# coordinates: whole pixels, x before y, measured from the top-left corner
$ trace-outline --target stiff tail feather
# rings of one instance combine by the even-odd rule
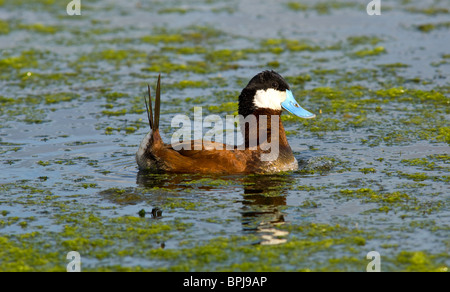
[[[154,108],[154,114],[153,111],[152,104],[152,100],[150,88],[149,84],[148,86],[148,104],[146,99],[144,99],[146,107],[149,124],[152,134],[153,141],[161,141],[159,130],[160,108],[160,103],[161,93],[160,84],[161,76],[159,73],[156,90],[156,94]]]

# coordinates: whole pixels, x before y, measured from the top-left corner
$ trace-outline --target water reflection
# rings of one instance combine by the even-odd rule
[[[256,234],[260,239],[258,243],[264,245],[280,244],[287,241],[288,232],[280,229],[279,226],[285,223],[285,215],[283,212],[283,206],[286,206],[286,198],[288,191],[292,188],[294,181],[291,175],[279,174],[272,175],[218,176],[167,174],[150,173],[145,171],[140,171],[137,175],[136,181],[138,186],[148,189],[164,189],[167,195],[172,190],[177,194],[192,188],[198,190],[207,192],[211,191],[215,193],[219,190],[230,190],[230,185],[236,186],[237,191],[243,187],[242,200],[236,201],[242,204],[239,209],[242,216],[241,219],[242,228],[245,233]],[[222,182],[222,184],[214,184],[218,181]],[[148,193],[142,195],[148,197]]]
[[[284,224],[285,220],[283,212],[279,209],[286,205],[286,198],[287,192],[292,184],[292,178],[285,175],[252,175],[244,178],[244,188],[242,212],[242,220],[243,230],[249,232],[254,232],[261,237],[260,244],[267,245],[279,244],[287,241],[288,232],[277,228],[277,226]]]

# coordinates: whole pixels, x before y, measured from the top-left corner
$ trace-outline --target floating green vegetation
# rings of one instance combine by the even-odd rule
[[[285,51],[297,52],[302,51],[309,51],[313,52],[331,49],[335,48],[333,46],[327,47],[321,47],[317,45],[313,44],[309,40],[286,39],[266,39],[261,42],[261,46],[267,51],[275,54],[279,54]]]
[[[246,58],[246,53],[244,50],[240,50],[220,49],[222,50],[218,50],[210,52],[209,52],[205,55],[205,59],[206,61],[215,63],[222,62],[228,62],[235,61]]]
[[[225,102],[219,105],[212,105],[207,107],[207,110],[212,113],[227,113],[229,114],[233,113],[237,113],[238,106],[238,102]]]
[[[376,90],[375,95],[385,98],[388,98],[394,101],[401,102],[417,103],[428,104],[432,104],[437,106],[442,105],[448,105],[450,102],[450,100],[444,93],[439,90],[428,90],[412,89],[408,89],[401,87],[392,87],[394,88]]]
[[[378,46],[378,47],[360,50],[353,53],[351,55],[355,57],[362,57],[377,56],[383,54],[384,54],[387,52],[385,48],[382,46]]]
[[[381,42],[383,40],[376,36],[370,36],[364,35],[362,36],[351,36],[347,38],[347,42],[352,46],[361,45],[375,45]]]
[[[78,94],[71,92],[60,92],[58,93],[51,93],[43,94],[40,96],[34,96],[12,98],[0,97],[0,104],[7,106],[15,105],[13,106],[22,105],[34,106],[41,103],[50,104],[56,104],[62,102],[69,102],[80,97]],[[8,114],[12,116],[27,112],[27,110],[20,111],[20,109],[17,109],[17,112],[10,107]]]
[[[19,272],[36,271],[36,267],[45,267],[46,270],[51,271],[63,270],[54,266],[54,263],[60,261],[61,258],[59,253],[54,251],[40,253],[43,252],[32,245],[24,244],[20,243],[20,240],[28,240],[31,238],[35,238],[39,236],[39,232],[34,232],[32,233],[27,233],[20,236],[18,242],[2,235],[0,238],[0,256],[2,259],[0,266],[0,271],[21,271]],[[32,256],[38,254],[44,255],[46,256]]]
[[[311,10],[316,12],[319,14],[330,14],[333,10],[337,10],[339,9],[361,7],[361,5],[360,4],[356,4],[353,2],[339,2],[333,1],[321,2],[313,4],[308,4],[296,2],[291,1],[286,4],[289,9],[296,11],[307,11]]]
[[[396,213],[400,211],[408,212],[411,211],[421,214],[429,214],[437,212],[446,206],[446,202],[435,198],[432,200],[427,200],[419,197],[422,194],[416,192],[412,193],[407,193],[398,191],[394,192],[375,191],[370,188],[361,188],[356,190],[340,189],[338,197],[342,197],[347,199],[352,198],[356,198],[360,200],[364,203],[374,203],[379,204],[377,208],[365,211],[364,214],[379,213],[379,212],[386,213],[393,211]],[[416,187],[421,187],[421,185],[417,185]],[[401,218],[404,215],[400,215]]]
[[[137,131],[143,126],[147,126],[148,125],[144,123],[143,124],[142,119],[139,119],[135,121],[129,121],[124,125],[119,127],[115,127],[107,126],[104,129],[104,134],[109,135],[113,134],[115,132],[126,134],[131,134]],[[115,112],[109,113],[103,113],[109,116],[120,116],[122,115],[122,111],[126,111],[126,109],[123,109],[123,110]],[[98,129],[99,129],[103,127],[98,127]]]
[[[308,5],[302,3],[296,2],[289,2],[286,4],[288,8],[297,11],[305,11],[309,9]]]
[[[209,86],[209,83],[205,81],[183,80],[182,81],[175,83],[167,85],[168,88],[184,89],[187,88],[204,88]]]
[[[376,173],[376,169],[374,168],[360,168],[359,171],[365,174],[374,173]]]
[[[439,29],[449,29],[450,27],[450,22],[442,22],[438,23],[429,23],[418,25],[417,24],[416,29],[422,32],[427,33],[434,30]]]
[[[227,186],[232,184],[232,182],[230,181],[217,178],[218,179],[208,178],[202,178],[202,179],[186,181],[185,180],[184,184],[189,185],[197,185],[216,186]]]
[[[10,69],[14,69],[19,70],[23,68],[30,68],[35,67],[39,64],[37,60],[39,56],[37,52],[32,50],[27,50],[29,51],[24,51],[18,56],[12,56],[2,59],[0,59],[0,69],[4,69],[2,71]],[[0,76],[3,75],[0,72]]]
[[[140,40],[145,43],[158,44],[162,43],[166,44],[173,43],[182,43],[186,41],[182,34],[161,34],[159,35],[150,35],[141,37]]]
[[[201,46],[186,46],[180,47],[170,46],[166,46],[161,49],[161,51],[168,52],[173,52],[177,54],[185,55],[198,54],[204,54],[208,51],[207,50],[205,47]]]
[[[421,271],[446,272],[448,271],[448,267],[442,264],[433,264],[438,258],[443,255],[432,255],[427,252],[421,251],[401,251],[397,256],[396,261],[404,266],[405,271]],[[446,255],[441,258],[448,258],[448,255]]]
[[[124,64],[128,65],[145,62],[147,58],[147,53],[141,51],[129,49],[127,50],[123,50],[107,49],[97,52],[92,52],[88,54],[80,56],[78,59],[77,64],[82,64],[88,62],[92,63],[100,61],[98,60],[103,60],[111,63],[120,64]]]
[[[450,144],[450,127],[440,127],[437,134],[436,139],[438,141],[447,142],[445,143]]]
[[[190,72],[194,73],[203,74],[210,72],[210,68],[205,61],[188,61],[184,63],[173,63],[170,57],[159,55],[154,56],[149,56],[150,66],[145,67],[140,70],[145,71],[160,73],[185,72]]]
[[[121,116],[126,114],[127,112],[127,110],[125,109],[121,109],[116,111],[107,110],[103,110],[101,113],[108,116]]]
[[[30,2],[26,0],[1,0],[0,5],[8,6],[19,7],[23,9],[26,8],[24,7],[29,8],[34,11],[41,9],[57,8],[56,9],[66,8],[67,4],[60,1],[54,0],[38,0],[31,2]],[[56,10],[59,11],[61,10]]]
[[[43,96],[46,104],[53,104],[63,102],[68,102],[73,100],[79,97],[79,95],[71,92],[70,93],[62,92],[61,93],[47,94]]]
[[[164,14],[175,13],[180,14],[184,14],[191,11],[194,11],[194,9],[185,8],[177,7],[173,7],[171,8],[166,8],[158,10],[158,13]]]
[[[409,166],[415,166],[421,169],[429,171],[438,170],[444,170],[449,171],[450,167],[448,166],[443,166],[438,164],[441,159],[444,164],[449,164],[450,162],[450,157],[448,154],[444,154],[440,155],[436,154],[437,155],[432,155],[425,158],[404,159],[400,161],[402,163]]]
[[[421,172],[411,173],[406,173],[401,171],[397,171],[397,174],[401,177],[402,177],[418,182],[426,180],[441,181],[445,182],[449,182],[450,180],[450,176],[444,176],[446,175],[439,176],[429,175],[425,173]]]
[[[406,10],[409,12],[416,13],[420,13],[428,15],[447,14],[450,12],[450,11],[448,8],[440,7],[435,7],[431,6],[431,7],[422,8],[414,7],[408,7]]]
[[[16,100],[13,98],[9,98],[1,96],[0,97],[0,103],[3,104],[10,104],[15,103]]]
[[[20,146],[24,145],[22,144],[12,143],[6,142],[0,142],[0,154],[2,154],[6,153],[10,151],[13,151],[16,152],[23,148],[21,147]],[[4,149],[5,148],[7,149]]]
[[[292,76],[287,76],[286,79],[292,86],[299,85],[303,85],[304,83],[312,81],[312,78],[310,74],[300,74],[302,75]]]
[[[354,197],[360,199],[365,203],[377,203],[381,206],[376,210],[386,212],[390,210],[395,207],[403,207],[412,201],[414,201],[412,197],[406,193],[398,192],[394,192],[390,193],[386,192],[378,192],[373,190],[369,188],[361,188],[356,190],[340,189],[340,194],[347,198],[350,197]]]
[[[50,165],[50,162],[46,161],[38,161],[37,164],[42,166],[46,166]]]
[[[392,68],[405,68],[410,67],[410,65],[398,62],[397,63],[381,64],[376,65],[381,68],[389,69]]]
[[[18,27],[20,29],[28,30],[33,32],[45,34],[53,34],[57,32],[58,30],[58,28],[54,26],[48,26],[41,23],[37,23],[33,24],[19,24]]]
[[[203,43],[204,44],[217,42],[217,39],[225,34],[223,32],[212,27],[202,26],[190,26],[179,30],[169,30],[163,27],[158,27],[154,29],[152,34],[141,37],[140,41],[157,45],[160,44],[166,45],[168,44],[172,44]]]
[[[0,35],[3,34],[8,34],[10,30],[10,28],[8,22],[5,21],[0,19]]]

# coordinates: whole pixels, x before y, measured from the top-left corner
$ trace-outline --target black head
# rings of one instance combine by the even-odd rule
[[[271,93],[260,98],[268,99],[262,102],[265,104],[270,104],[272,103],[276,106],[267,106],[273,109],[281,109],[280,102],[282,102],[285,98],[278,103],[279,96],[285,96],[285,92],[290,89],[287,83],[281,75],[274,71],[263,71],[252,78],[246,87],[242,91],[239,97],[239,114],[245,116],[253,113],[255,109],[260,108],[255,101],[258,92],[267,92]]]

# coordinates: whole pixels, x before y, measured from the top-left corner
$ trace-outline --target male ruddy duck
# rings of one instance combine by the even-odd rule
[[[160,75],[158,79],[156,91],[155,110],[153,115],[150,88],[148,86],[149,100],[149,107],[146,103],[149,122],[151,130],[142,141],[135,158],[140,169],[171,173],[221,173],[226,174],[249,173],[271,173],[283,171],[289,171],[298,169],[298,163],[289,145],[280,117],[283,109],[302,118],[312,118],[316,116],[302,108],[295,100],[286,81],[277,73],[273,71],[263,71],[252,78],[248,84],[242,91],[239,97],[239,108],[238,112],[244,121],[253,116],[256,123],[241,123],[241,131],[243,132],[244,144],[236,146],[232,146],[216,142],[197,140],[182,142],[176,145],[167,144],[163,143],[159,130],[160,100]],[[268,149],[275,145],[276,151]]]

